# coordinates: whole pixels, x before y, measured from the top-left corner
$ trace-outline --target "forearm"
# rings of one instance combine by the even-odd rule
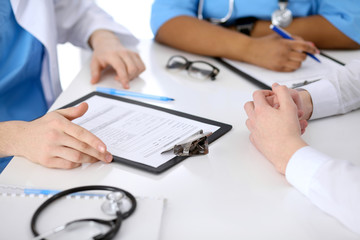
[[[289,27],[284,29],[294,35],[300,36],[307,41],[313,42],[318,48],[325,49],[359,49],[360,45],[351,39],[334,26],[328,21],[323,17],[319,15],[315,15],[307,17],[295,18]],[[250,36],[259,37],[267,35],[273,32],[269,29],[270,21],[260,20],[256,22]]]
[[[245,52],[250,41],[250,38],[244,35],[219,26],[214,25],[208,22],[196,19],[196,18],[185,16],[181,16],[172,19],[165,23],[159,30],[155,39],[157,41],[178,49],[197,54],[218,57],[223,57],[241,61],[245,61]]]
[[[19,141],[19,136],[22,131],[22,125],[26,123],[25,122],[17,121],[9,121],[5,122],[1,122],[0,125],[0,158],[8,156],[17,155],[18,151],[17,150],[17,144]]]
[[[320,208],[329,214],[339,219],[344,224],[352,230],[360,235],[360,208],[358,203],[360,199],[359,185],[360,181],[360,167],[352,164],[348,161],[331,159],[330,157],[310,147],[305,147],[296,152],[292,157],[286,169],[286,177],[288,181]]]

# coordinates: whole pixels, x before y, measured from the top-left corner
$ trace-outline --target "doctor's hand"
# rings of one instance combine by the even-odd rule
[[[137,53],[129,50],[124,47],[120,42],[117,36],[113,33],[109,31],[105,30],[96,30],[91,36],[89,40],[89,44],[93,49],[93,55],[91,61],[91,74],[92,76],[91,83],[96,84],[100,79],[101,71],[110,66],[115,70],[116,74],[115,79],[120,82],[125,89],[129,89],[129,81],[137,77],[141,73],[145,70],[145,66],[140,57]]]
[[[307,58],[306,52],[314,54],[318,52],[317,48],[312,44],[303,40],[298,37],[293,37],[297,40],[292,40],[284,39],[275,34],[274,34],[263,37],[257,38],[251,38],[248,49],[248,51],[245,55],[245,61],[271,70],[283,72],[289,72],[294,71],[301,67],[302,62]]]
[[[298,117],[298,110],[286,86],[275,85],[273,88],[273,92],[278,99],[279,105],[276,109],[270,105],[266,98],[268,97],[271,91],[256,91],[253,95],[254,101],[247,102],[244,107],[248,117],[246,124],[247,127],[250,131],[250,139],[253,144],[267,159],[273,163],[277,170],[283,174],[285,174],[287,164],[293,154],[299,149],[307,145],[301,138],[301,129]]]
[[[69,169],[77,167],[84,163],[93,163],[100,160],[107,163],[112,161],[112,155],[107,151],[104,143],[97,137],[87,130],[70,121],[81,116],[87,111],[88,107],[87,103],[83,103],[78,106],[65,109],[58,110],[48,113],[42,117],[31,122],[20,122],[20,128],[15,155],[23,156],[32,161],[41,165],[51,168],[58,168]]]

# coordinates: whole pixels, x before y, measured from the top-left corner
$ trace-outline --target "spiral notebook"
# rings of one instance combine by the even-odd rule
[[[24,193],[24,188],[14,186],[0,185],[0,239],[31,239],[34,237],[31,231],[30,224],[32,216],[38,207],[47,199],[52,195],[32,194]],[[40,233],[47,231],[75,219],[90,218],[113,219],[101,211],[101,204],[105,201],[105,197],[86,195],[73,196],[62,199],[55,203],[40,216],[37,226]],[[137,201],[137,208],[133,215],[124,220],[119,233],[113,239],[132,240],[146,239],[149,240],[159,240],[161,224],[165,201],[165,198],[136,197]]]

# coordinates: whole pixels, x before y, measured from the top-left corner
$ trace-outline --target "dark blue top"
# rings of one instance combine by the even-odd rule
[[[44,47],[38,40],[19,25],[16,20],[9,0],[0,1],[0,121],[18,120],[31,121],[45,114],[47,110],[47,106],[42,87],[40,78],[41,76]],[[3,159],[0,159],[0,173],[2,170],[2,163],[7,164]]]

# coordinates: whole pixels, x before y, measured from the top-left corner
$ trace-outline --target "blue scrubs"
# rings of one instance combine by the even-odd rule
[[[360,44],[360,5],[358,0],[289,0],[288,8],[292,11],[294,17],[303,17],[313,15],[321,15],[347,36],[356,42]],[[152,7],[151,20],[151,27],[155,36],[160,27],[169,20],[175,17],[183,15],[197,17],[197,13],[199,0],[155,0]],[[230,21],[238,18],[251,16],[264,20],[271,20],[271,15],[278,7],[278,0],[234,0],[234,10]],[[229,7],[229,0],[204,0],[203,15],[204,19],[209,18],[222,18],[227,15]]]
[[[41,75],[42,64],[44,49],[43,45],[35,38],[17,23],[9,1],[10,0],[0,1],[0,93],[0,122],[4,121],[17,120],[31,121],[45,114],[47,110],[47,106],[40,79]],[[4,169],[12,157],[0,158],[0,173]]]

